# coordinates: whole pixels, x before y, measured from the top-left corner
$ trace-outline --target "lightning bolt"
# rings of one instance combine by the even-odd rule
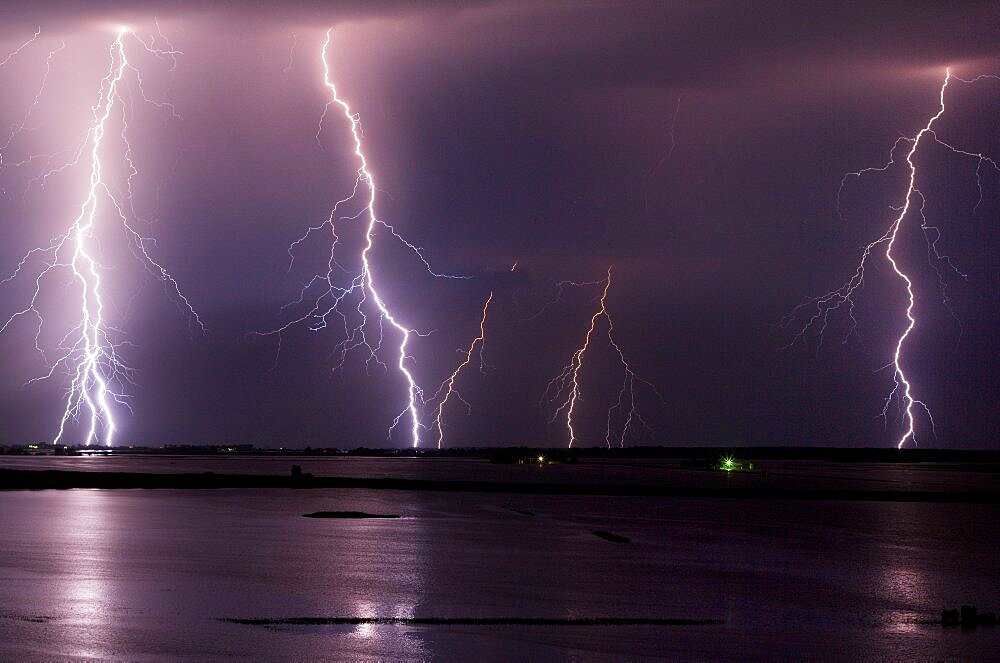
[[[24,50],[36,41],[41,36],[41,27],[39,26],[32,37],[27,40],[6,55],[3,60],[0,60],[0,68],[4,67]]]
[[[28,130],[28,122],[39,104],[46,87],[53,60],[58,53],[65,49],[65,43],[61,41],[58,47],[50,50],[45,60],[45,68],[33,98],[20,121],[11,125],[9,133],[0,148],[0,173],[10,166],[17,167],[26,164],[30,159],[10,164],[6,162],[6,155],[15,139],[21,134]],[[0,64],[0,69],[27,47],[37,41],[42,32],[40,26],[33,36],[5,57]],[[6,189],[0,188],[0,194],[6,196]]]
[[[292,33],[292,43],[290,47],[286,65],[282,70],[283,75],[287,77],[293,67],[295,51],[298,45],[299,37],[298,33]]]
[[[555,410],[549,423],[555,422],[564,410],[566,414],[566,426],[568,437],[568,447],[572,448],[577,439],[573,418],[578,401],[582,400],[580,377],[584,356],[588,350],[600,319],[605,318],[609,344],[616,354],[623,368],[624,376],[617,402],[609,408],[607,429],[605,441],[608,447],[612,446],[612,425],[615,412],[624,414],[623,427],[618,445],[623,447],[629,433],[638,424],[650,431],[648,423],[637,410],[636,382],[646,385],[663,401],[662,397],[651,383],[635,374],[615,338],[613,320],[607,310],[607,298],[612,282],[612,267],[608,267],[606,279],[594,283],[603,283],[598,309],[594,312],[582,343],[573,354],[570,361],[555,378],[549,381],[541,401],[552,403],[562,399],[561,403]]]
[[[463,369],[471,362],[473,354],[477,345],[485,344],[485,327],[488,310],[493,298],[493,292],[490,293],[483,306],[479,329],[479,335],[473,339],[466,351],[464,359],[444,382],[433,398],[440,396],[440,392],[444,391],[444,395],[439,402],[436,413],[435,422],[437,433],[437,448],[441,449],[444,435],[443,426],[443,414],[445,406],[453,394],[469,408],[469,404],[464,400],[459,392],[454,387],[455,381]],[[481,355],[481,370],[485,371]]]
[[[305,325],[313,332],[329,327],[331,316],[337,315],[343,324],[344,338],[336,347],[334,353],[339,357],[334,370],[341,368],[349,352],[362,347],[367,353],[366,366],[375,363],[384,368],[386,364],[379,359],[386,323],[400,336],[395,367],[406,384],[406,405],[388,428],[389,436],[405,417],[409,423],[409,435],[413,448],[419,448],[421,424],[418,408],[426,403],[409,365],[414,359],[407,353],[411,337],[428,335],[404,324],[391,312],[378,288],[371,257],[377,230],[382,228],[414,254],[431,276],[448,279],[467,279],[471,277],[436,272],[419,247],[409,241],[376,214],[377,186],[362,144],[360,118],[339,94],[333,81],[327,56],[331,42],[332,27],[326,31],[320,54],[324,77],[323,82],[330,95],[317,125],[316,140],[322,147],[321,136],[331,108],[339,108],[350,129],[353,143],[353,154],[358,164],[355,181],[350,194],[335,202],[326,220],[310,228],[288,246],[290,271],[294,262],[296,249],[314,234],[324,230],[329,233],[330,243],[324,271],[311,277],[301,289],[297,298],[282,309],[308,303],[309,307],[304,314],[271,331],[254,333],[261,336],[275,335],[278,339],[276,355],[280,352],[282,335],[294,326]],[[360,270],[354,274],[337,260],[336,251],[340,243],[337,222],[363,219],[365,226],[363,246],[358,255]],[[378,315],[374,336],[370,336],[370,321],[364,306],[370,301]],[[360,200],[360,211],[350,214],[341,210]],[[343,285],[338,284],[337,277],[343,274],[351,278]],[[350,322],[349,315],[359,320],[356,324]]]
[[[553,294],[550,298],[543,302],[542,306],[534,313],[524,319],[525,322],[534,320],[540,317],[551,307],[561,301],[567,287],[583,287],[606,284],[604,279],[589,281],[570,281],[572,280],[551,281],[550,283],[554,290]]]
[[[35,318],[35,349],[47,360],[39,339],[45,321],[40,308],[45,281],[62,271],[67,271],[80,292],[78,320],[57,344],[57,355],[49,364],[49,370],[28,383],[50,378],[62,367],[70,377],[63,412],[53,444],[61,442],[66,435],[68,424],[84,415],[88,421],[82,441],[88,446],[96,441],[112,446],[117,430],[113,403],[131,411],[123,384],[131,381],[131,371],[119,353],[121,332],[107,321],[99,242],[99,208],[102,200],[109,202],[120,222],[133,253],[150,273],[154,274],[199,327],[204,331],[202,322],[171,276],[147,251],[152,240],[138,233],[128,219],[134,212],[132,205],[132,180],[138,173],[131,159],[132,149],[127,138],[127,110],[120,89],[130,71],[135,74],[137,88],[143,100],[173,112],[172,106],[148,99],[142,91],[142,81],[138,71],[128,60],[124,39],[129,36],[155,54],[169,57],[177,53],[158,50],[143,42],[126,28],[120,28],[110,46],[108,71],[100,83],[97,103],[92,107],[92,122],[74,160],[58,168],[58,173],[77,165],[84,159],[89,169],[87,193],[68,229],[45,246],[32,249],[22,257],[13,273],[2,284],[17,278],[36,259],[42,265],[34,279],[34,288],[27,306],[12,314],[0,328],[1,334],[21,317]],[[116,106],[122,106],[120,138],[123,146],[123,159],[128,168],[127,192],[123,201],[117,198],[105,176],[101,153]],[[44,88],[44,81],[28,113],[12,135],[23,129]],[[46,77],[54,54],[61,48],[48,54]]]
[[[327,53],[331,39],[331,29],[327,29],[322,49],[322,59],[324,74],[324,83],[331,95],[331,100],[324,108],[323,119],[333,102],[340,107],[349,123],[354,145],[354,154],[359,162],[357,183],[367,183],[368,195],[365,213],[367,220],[365,235],[365,246],[361,253],[362,271],[360,278],[382,318],[399,332],[401,340],[399,345],[398,368],[407,383],[407,403],[405,411],[409,413],[411,423],[410,428],[413,448],[419,447],[419,416],[417,410],[417,401],[421,393],[411,372],[407,367],[408,356],[407,352],[410,336],[414,331],[403,325],[391,314],[375,285],[374,275],[370,262],[370,253],[374,244],[374,234],[378,218],[375,211],[376,193],[376,185],[361,143],[359,128],[359,118],[351,110],[349,104],[339,97],[334,83],[331,79]]]
[[[545,391],[546,396],[551,388],[557,392],[554,398],[565,391],[567,382],[569,383],[569,390],[566,399],[556,410],[551,421],[555,421],[561,411],[566,410],[566,426],[569,436],[568,447],[572,447],[577,439],[573,425],[573,416],[577,401],[580,395],[579,376],[583,361],[583,357],[589,347],[591,338],[595,330],[598,319],[606,313],[606,299],[611,283],[611,268],[609,267],[600,300],[599,309],[592,316],[583,343],[573,354],[570,362],[557,377],[550,382]]]
[[[608,447],[612,447],[613,425],[613,419],[616,412],[623,418],[621,433],[618,441],[620,447],[624,447],[630,432],[634,430],[637,421],[643,430],[652,432],[652,428],[638,410],[636,391],[636,382],[648,387],[661,402],[665,404],[665,400],[653,384],[637,375],[632,369],[614,335],[614,323],[610,315],[605,311],[605,316],[607,324],[607,335],[610,347],[614,350],[623,370],[623,380],[618,395],[617,402],[609,409],[607,417],[606,442]]]
[[[781,326],[787,328],[807,312],[805,322],[786,347],[791,346],[813,329],[819,337],[821,343],[831,315],[845,306],[851,323],[843,342],[857,332],[858,322],[854,316],[855,302],[854,297],[864,284],[866,268],[876,250],[884,244],[884,255],[893,272],[903,285],[906,293],[905,324],[897,336],[889,366],[893,371],[893,386],[885,400],[881,416],[886,417],[890,405],[895,398],[901,403],[905,428],[896,442],[897,449],[909,442],[916,443],[916,407],[925,414],[933,430],[935,423],[930,409],[925,403],[914,396],[914,388],[904,368],[904,352],[908,340],[918,323],[914,314],[915,296],[912,278],[901,267],[894,251],[903,223],[914,207],[921,218],[920,227],[928,247],[928,256],[937,275],[945,306],[953,315],[937,263],[944,262],[963,279],[967,277],[953,263],[949,257],[940,253],[937,245],[941,235],[938,228],[929,224],[924,211],[925,199],[917,184],[918,173],[914,157],[928,135],[937,144],[959,155],[976,158],[978,162],[976,171],[979,199],[974,210],[978,208],[983,196],[981,170],[985,163],[1000,172],[996,162],[983,154],[960,149],[939,139],[933,127],[946,111],[945,97],[948,86],[953,79],[969,84],[986,79],[998,79],[988,74],[968,80],[952,76],[948,68],[938,95],[938,109],[914,136],[898,138],[891,149],[889,159],[885,164],[848,173],[842,178],[836,199],[838,216],[843,217],[840,211],[840,198],[847,181],[874,172],[885,172],[896,165],[895,153],[901,145],[908,145],[904,159],[907,170],[907,187],[900,205],[892,207],[894,215],[884,233],[865,246],[853,275],[840,287],[821,296],[807,299],[782,319]]]
[[[674,110],[669,127],[669,146],[667,150],[661,157],[647,172],[645,176],[646,184],[643,191],[644,209],[646,214],[649,215],[649,190],[657,174],[664,164],[672,155],[676,147],[676,141],[675,130],[683,95],[678,95],[677,101]]]
[[[12,125],[9,133],[3,144],[0,147],[0,171],[4,166],[4,155],[10,147],[16,137],[27,130],[27,125],[32,115],[39,104],[45,89],[52,66],[52,61],[57,54],[65,49],[65,42],[60,42],[59,46],[49,51],[45,61],[45,69],[38,87],[28,108],[20,121]]]

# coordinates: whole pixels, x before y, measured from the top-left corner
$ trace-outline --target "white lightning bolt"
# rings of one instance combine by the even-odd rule
[[[895,387],[887,399],[887,403],[900,388],[905,404],[907,428],[896,447],[902,448],[906,441],[914,436],[914,422],[913,407],[915,403],[919,403],[930,417],[930,411],[924,403],[914,399],[911,393],[911,385],[904,372],[901,362],[902,347],[917,323],[913,315],[914,297],[911,279],[900,269],[892,251],[897,239],[900,226],[910,208],[915,191],[916,167],[912,160],[923,136],[930,131],[933,124],[945,111],[944,95],[950,76],[949,70],[940,91],[940,106],[938,112],[932,116],[926,125],[918,132],[906,157],[909,170],[909,179],[903,206],[890,228],[889,239],[885,254],[894,271],[905,283],[907,294],[907,305],[905,313],[908,323],[897,341],[893,357]]]
[[[949,68],[939,90],[939,108],[913,137],[900,137],[895,141],[888,161],[881,166],[865,168],[844,175],[837,193],[837,211],[840,216],[840,197],[847,180],[873,172],[885,172],[897,163],[893,154],[901,144],[909,144],[905,159],[908,175],[908,184],[901,204],[892,208],[894,214],[886,231],[864,247],[858,264],[852,277],[838,288],[818,297],[807,299],[782,319],[781,326],[787,327],[796,321],[802,312],[811,310],[801,328],[793,337],[789,346],[795,343],[814,327],[821,343],[831,315],[845,305],[851,324],[844,342],[857,331],[858,323],[854,316],[855,296],[864,283],[866,265],[876,248],[885,243],[884,254],[893,271],[904,285],[907,297],[905,313],[906,323],[896,340],[891,362],[887,366],[893,367],[893,387],[886,398],[882,411],[884,418],[893,399],[899,399],[903,408],[905,429],[895,445],[900,449],[909,441],[916,442],[914,408],[918,407],[924,411],[933,429],[935,424],[928,405],[913,396],[913,387],[903,368],[903,355],[906,343],[918,323],[914,315],[915,297],[911,277],[902,270],[893,251],[901,228],[908,214],[915,206],[921,218],[920,228],[924,235],[931,265],[937,273],[944,304],[954,316],[937,263],[942,261],[963,278],[967,278],[939,248],[940,230],[929,224],[924,213],[925,198],[917,186],[917,167],[914,156],[928,134],[937,144],[956,154],[978,159],[976,173],[979,196],[974,212],[982,201],[981,169],[985,163],[1000,172],[997,162],[983,154],[960,149],[940,140],[932,126],[946,111],[945,97],[948,86],[953,79],[968,83],[999,77],[986,74],[969,80],[953,77]],[[914,198],[919,198],[919,206],[914,205]]]
[[[108,446],[112,446],[118,427],[114,418],[113,402],[130,409],[122,385],[130,380],[131,372],[118,353],[120,331],[110,325],[106,318],[99,244],[99,203],[106,199],[114,209],[136,257],[159,279],[196,324],[204,331],[201,321],[168,272],[148,254],[147,244],[151,241],[137,232],[127,219],[131,209],[132,181],[137,172],[131,159],[131,148],[127,139],[127,113],[122,109],[121,141],[124,148],[123,157],[129,169],[126,205],[117,199],[105,178],[101,154],[115,105],[125,105],[119,89],[128,71],[134,71],[141,98],[161,108],[170,106],[149,100],[142,91],[139,73],[128,61],[124,39],[135,34],[125,28],[120,28],[109,49],[110,62],[107,73],[100,82],[98,100],[92,109],[93,121],[73,160],[44,176],[50,176],[77,165],[86,153],[89,170],[87,194],[69,228],[45,246],[30,250],[22,257],[14,271],[4,282],[14,279],[34,260],[40,260],[42,267],[36,276],[33,293],[27,306],[11,315],[0,328],[2,334],[19,318],[29,316],[36,320],[35,349],[45,357],[38,341],[44,321],[39,307],[45,279],[67,269],[80,291],[79,319],[57,344],[58,353],[47,373],[28,382],[51,378],[60,367],[68,371],[70,380],[62,416],[53,444],[63,441],[69,423],[86,414],[88,421],[83,441],[87,446],[99,440]],[[11,135],[24,128],[28,115]],[[37,105],[45,79],[31,107]],[[49,53],[48,64],[61,47]],[[143,44],[149,51],[153,46]]]
[[[375,207],[378,189],[363,148],[359,117],[339,94],[332,79],[328,58],[332,29],[328,29],[320,51],[324,77],[323,83],[330,93],[318,123],[316,137],[318,144],[331,108],[339,107],[348,123],[353,141],[353,152],[358,164],[357,175],[351,193],[334,204],[326,220],[309,228],[288,247],[290,271],[295,258],[295,250],[315,233],[325,230],[329,232],[330,244],[324,269],[321,273],[313,275],[300,290],[298,298],[282,308],[308,303],[309,309],[302,315],[271,331],[255,333],[262,336],[276,335],[278,339],[277,353],[280,353],[282,334],[294,326],[303,324],[313,331],[324,329],[329,325],[330,316],[336,314],[343,323],[344,338],[334,349],[339,359],[334,370],[341,368],[348,352],[364,347],[368,355],[366,362],[386,366],[379,358],[382,345],[385,321],[398,332],[400,339],[396,366],[407,385],[406,405],[389,427],[390,434],[404,417],[408,418],[411,443],[414,448],[419,447],[421,426],[418,407],[424,403],[423,393],[408,365],[413,358],[407,353],[411,335],[426,335],[408,327],[392,314],[377,287],[371,257],[377,228],[383,228],[414,254],[431,276],[450,279],[466,279],[471,277],[436,272],[419,247],[405,239],[394,227],[378,217]],[[361,266],[360,272],[354,274],[337,260],[336,253],[340,240],[337,230],[337,221],[365,220],[364,245],[358,256]],[[369,320],[363,309],[369,299],[378,311],[377,331],[371,340],[368,332]],[[361,199],[361,210],[352,214],[342,214],[341,209]],[[337,275],[347,275],[350,279],[343,285],[337,285]],[[359,323],[352,325],[347,315],[355,316]],[[353,295],[353,303],[345,310],[346,304]]]
[[[421,392],[411,372],[406,365],[409,358],[407,352],[410,336],[414,331],[403,325],[392,315],[375,286],[374,274],[370,264],[370,253],[374,243],[374,232],[378,219],[375,211],[376,193],[376,184],[364,153],[360,137],[358,117],[352,113],[349,104],[339,97],[334,83],[331,78],[327,54],[331,38],[331,30],[328,28],[322,48],[322,60],[324,72],[324,83],[330,92],[331,98],[324,110],[323,118],[332,103],[336,103],[342,110],[345,117],[349,122],[354,145],[354,155],[359,160],[358,181],[366,184],[368,188],[368,196],[365,211],[368,221],[365,234],[365,246],[361,253],[362,270],[361,277],[369,294],[380,313],[382,319],[387,321],[399,332],[401,339],[399,347],[398,369],[404,377],[408,387],[407,394],[408,400],[406,408],[410,416],[412,443],[414,448],[419,447],[419,416],[417,410],[417,400]]]

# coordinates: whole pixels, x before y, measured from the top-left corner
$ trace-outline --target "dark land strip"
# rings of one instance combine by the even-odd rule
[[[73,488],[128,489],[254,489],[276,488],[313,489],[319,488],[557,495],[676,497],[755,499],[966,503],[1000,504],[1000,492],[842,489],[834,488],[782,488],[773,484],[781,480],[776,477],[764,486],[705,486],[637,485],[602,483],[552,483],[507,481],[427,480],[388,478],[320,477],[304,474],[289,476],[200,473],[178,474],[0,469],[0,490],[68,489]]]

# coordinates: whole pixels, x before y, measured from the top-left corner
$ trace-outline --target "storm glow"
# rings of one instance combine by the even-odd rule
[[[52,444],[67,442],[69,424],[81,421],[83,432],[73,443],[113,445],[118,427],[114,406],[130,410],[126,385],[131,382],[131,370],[120,353],[125,342],[121,330],[109,322],[105,280],[110,277],[101,249],[101,237],[109,232],[108,223],[116,223],[125,234],[134,257],[159,281],[202,332],[205,327],[171,275],[148,253],[151,240],[138,232],[132,222],[132,181],[139,174],[132,160],[132,149],[128,139],[127,102],[121,89],[130,73],[142,101],[177,116],[170,103],[152,101],[143,93],[141,74],[128,58],[125,40],[130,39],[154,55],[174,60],[178,52],[154,48],[154,41],[144,42],[126,27],[120,27],[109,47],[107,72],[98,85],[98,93],[87,132],[70,161],[50,169],[34,180],[42,182],[64,172],[86,172],[86,193],[70,226],[46,245],[28,250],[4,283],[26,277],[34,270],[34,286],[26,306],[14,312],[0,327],[1,334],[22,318],[33,320],[35,327],[35,350],[48,362],[48,371],[28,382],[43,380],[65,372],[68,376],[64,407]],[[56,346],[55,352],[46,352],[39,342],[45,320],[41,307],[47,291],[59,292],[69,274],[69,285],[78,295],[79,310],[75,314],[75,321]],[[129,172],[124,194],[117,191],[105,177],[106,145],[113,122],[121,124],[117,155]],[[64,43],[47,53],[45,73],[23,121],[14,127],[4,146],[8,149],[16,136],[26,129],[27,120],[40,101],[54,56],[66,47]],[[35,154],[5,165],[17,168],[33,161]],[[33,42],[29,40],[15,54]]]

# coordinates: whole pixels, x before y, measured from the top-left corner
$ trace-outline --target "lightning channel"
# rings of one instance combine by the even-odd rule
[[[790,347],[810,333],[816,333],[821,344],[832,315],[843,308],[850,322],[844,343],[859,330],[855,314],[855,297],[864,286],[867,266],[878,252],[882,253],[906,293],[905,322],[895,338],[891,360],[885,368],[892,368],[893,385],[884,402],[881,414],[884,419],[893,401],[900,403],[904,428],[894,444],[901,449],[908,443],[916,444],[916,412],[923,412],[934,431],[936,425],[930,409],[925,402],[915,396],[915,388],[905,369],[905,349],[918,322],[914,311],[916,302],[913,279],[901,265],[897,249],[900,233],[908,216],[915,212],[920,218],[919,228],[926,240],[929,263],[936,273],[944,306],[958,320],[951,307],[944,280],[937,265],[944,264],[962,278],[967,280],[967,275],[958,268],[949,256],[942,254],[938,246],[941,235],[939,228],[929,223],[925,211],[926,199],[918,187],[918,166],[914,159],[919,149],[928,139],[957,155],[974,158],[977,162],[976,174],[979,198],[973,211],[977,210],[983,199],[982,168],[988,166],[999,172],[998,164],[991,158],[981,153],[958,148],[939,138],[934,125],[946,113],[946,93],[953,80],[968,84],[988,79],[997,80],[995,75],[983,75],[970,79],[955,78],[948,68],[938,92],[938,107],[916,135],[896,138],[886,163],[845,174],[840,183],[836,197],[836,211],[841,220],[841,195],[849,180],[858,179],[869,173],[884,173],[898,164],[896,153],[904,148],[907,185],[900,204],[892,207],[889,224],[881,235],[864,246],[854,272],[848,280],[838,288],[817,297],[807,298],[782,319],[780,325],[785,328],[805,319],[786,347]]]
[[[453,395],[466,405],[467,410],[471,408],[455,387],[456,380],[464,368],[470,364],[477,345],[479,345],[481,353],[486,333],[485,328],[488,310],[493,298],[493,292],[491,292],[484,304],[480,320],[479,335],[473,339],[466,351],[462,361],[442,384],[432,399],[440,398],[435,415],[435,425],[437,432],[437,448],[441,449],[444,437],[444,429],[443,418],[444,410],[448,402]],[[481,371],[485,372],[482,354],[480,360]]]
[[[42,31],[40,25],[36,30],[32,37],[22,43],[6,55],[3,60],[0,60],[0,68],[5,66],[27,48],[36,41],[37,41],[40,36]]]
[[[375,209],[377,191],[374,176],[371,171],[361,142],[358,116],[352,112],[349,104],[340,97],[332,80],[327,56],[332,30],[328,28],[322,48],[322,59],[324,74],[324,84],[328,88],[332,101],[328,103],[324,111],[324,117],[331,103],[338,105],[349,123],[354,145],[354,154],[359,163],[358,174],[358,182],[366,183],[368,190],[367,201],[364,208],[367,221],[365,236],[365,245],[361,253],[362,270],[361,278],[367,291],[380,314],[382,320],[387,321],[400,335],[400,340],[397,366],[407,385],[407,401],[406,410],[410,418],[410,430],[413,448],[418,448],[420,442],[419,419],[417,404],[421,391],[407,365],[410,358],[407,352],[410,336],[414,331],[400,323],[392,314],[384,302],[375,284],[375,279],[370,260],[370,254],[374,244],[374,234],[378,219]]]
[[[605,280],[596,282],[602,284],[602,291],[598,301],[598,308],[593,314],[581,345],[574,351],[569,362],[547,385],[542,398],[543,403],[558,403],[549,422],[554,423],[564,411],[569,449],[577,443],[577,434],[574,425],[574,416],[578,402],[582,400],[580,378],[584,357],[591,346],[591,342],[601,319],[605,320],[608,341],[620,362],[623,370],[623,380],[616,403],[608,409],[605,441],[608,447],[613,446],[613,422],[616,417],[622,418],[622,429],[617,443],[623,447],[630,433],[636,433],[637,428],[652,429],[638,411],[636,389],[637,384],[648,386],[662,402],[663,398],[653,384],[638,376],[631,367],[614,335],[614,322],[607,308],[607,298],[612,282],[612,267],[608,267]]]
[[[391,225],[378,216],[376,206],[379,190],[363,146],[360,117],[340,95],[332,78],[328,55],[332,37],[332,28],[327,30],[320,51],[324,85],[329,96],[320,116],[315,137],[321,148],[321,137],[331,112],[339,110],[350,131],[353,155],[358,165],[352,191],[334,203],[327,218],[319,224],[310,227],[288,246],[289,270],[293,267],[297,250],[316,233],[328,233],[329,244],[323,269],[309,278],[300,290],[298,298],[286,304],[283,310],[302,305],[309,307],[304,313],[269,331],[254,333],[260,336],[274,336],[278,338],[275,357],[277,363],[283,334],[293,327],[303,325],[313,332],[325,329],[334,321],[343,328],[343,338],[334,349],[336,360],[334,371],[342,367],[349,353],[361,349],[367,354],[366,367],[376,365],[388,370],[388,365],[380,359],[387,325],[399,338],[394,365],[406,386],[405,406],[388,427],[389,436],[403,420],[407,421],[410,444],[415,448],[420,447],[422,426],[419,411],[426,401],[411,369],[413,358],[408,352],[412,336],[425,336],[432,332],[421,332],[403,323],[387,304],[379,287],[372,256],[378,230],[384,230],[413,254],[432,277],[448,279],[467,279],[472,277],[436,272],[420,247],[407,240]],[[337,224],[355,221],[364,223],[363,247],[355,255],[360,267],[356,272],[345,266],[337,256],[341,241]],[[365,310],[368,305],[373,306],[378,320],[371,320]]]
[[[102,273],[108,268],[101,261],[101,202],[108,203],[119,221],[135,257],[178,298],[178,304],[204,332],[204,326],[173,278],[148,252],[149,239],[138,232],[129,220],[132,213],[132,180],[138,173],[131,158],[132,150],[127,137],[128,113],[121,89],[129,72],[136,74],[136,85],[143,100],[161,108],[168,106],[150,101],[142,91],[141,77],[127,57],[125,38],[133,37],[148,50],[152,49],[126,28],[120,28],[110,46],[108,68],[98,87],[98,98],[91,110],[92,119],[82,144],[73,150],[75,158],[58,168],[58,173],[82,164],[89,170],[86,194],[68,228],[45,245],[28,251],[3,283],[11,282],[36,263],[40,263],[28,304],[12,314],[0,327],[1,334],[22,317],[34,319],[35,330],[34,339],[35,349],[50,365],[47,372],[30,380],[28,384],[53,377],[57,371],[64,370],[69,377],[63,410],[53,444],[61,443],[68,434],[67,427],[73,422],[85,419],[82,442],[88,446],[98,441],[112,447],[119,427],[115,414],[115,405],[131,410],[124,384],[132,382],[132,371],[120,354],[120,348],[129,343],[122,339],[122,332],[108,320],[106,309],[108,305]],[[45,320],[41,308],[46,282],[66,271],[79,293],[79,312],[76,320],[56,345],[55,357],[50,359],[39,342]],[[121,201],[117,198],[106,175],[102,155],[112,118],[120,112],[122,157],[128,168],[127,194]],[[44,80],[25,119],[16,127],[12,136],[23,129],[44,88]],[[46,71],[47,78],[51,60],[61,47],[49,53]]]

